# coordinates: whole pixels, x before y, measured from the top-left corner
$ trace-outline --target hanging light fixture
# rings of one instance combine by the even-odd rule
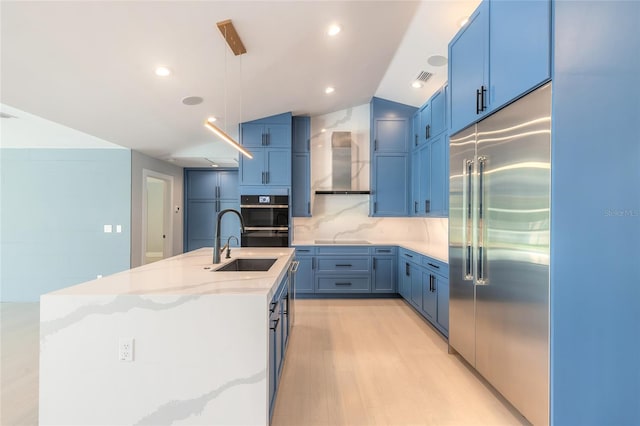
[[[230,19],[216,23],[225,40],[235,55],[239,56],[247,52],[235,29]],[[212,122],[212,120],[205,120],[204,126],[210,130],[223,140],[247,157],[253,160],[253,157],[251,153],[239,143]],[[226,73],[226,49],[225,52],[225,126],[226,128],[227,116],[226,108],[227,104]]]

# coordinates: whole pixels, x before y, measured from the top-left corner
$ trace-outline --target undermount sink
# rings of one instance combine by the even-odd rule
[[[265,259],[243,258],[238,258],[219,268],[214,270],[214,272],[220,272],[224,271],[231,272],[256,271],[268,271],[277,259]]]

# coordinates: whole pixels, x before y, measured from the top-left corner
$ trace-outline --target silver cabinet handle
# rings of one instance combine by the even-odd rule
[[[485,262],[486,251],[484,247],[484,189],[484,175],[487,158],[483,156],[478,158],[478,237],[478,248],[477,269],[476,273],[479,284],[485,284],[486,280],[484,264]]]
[[[466,182],[466,190],[463,189],[463,194],[466,194],[466,202],[463,203],[463,215],[465,223],[465,230],[463,243],[465,246],[465,250],[463,250],[463,262],[465,266],[464,280],[469,280],[473,279],[472,263],[473,265],[472,234],[473,219],[472,210],[473,184],[473,170],[474,160],[464,160],[464,167],[466,176],[463,180],[463,186],[464,188]]]

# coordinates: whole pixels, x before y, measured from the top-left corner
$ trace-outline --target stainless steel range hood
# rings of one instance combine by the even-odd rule
[[[319,190],[314,193],[318,194],[370,194],[370,191],[352,190],[352,141],[351,132],[345,131],[334,131],[331,136],[332,166],[332,190]]]

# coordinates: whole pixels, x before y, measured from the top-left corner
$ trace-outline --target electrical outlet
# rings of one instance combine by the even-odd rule
[[[134,339],[132,338],[125,339],[124,337],[119,340],[119,361],[132,362],[134,357]]]

